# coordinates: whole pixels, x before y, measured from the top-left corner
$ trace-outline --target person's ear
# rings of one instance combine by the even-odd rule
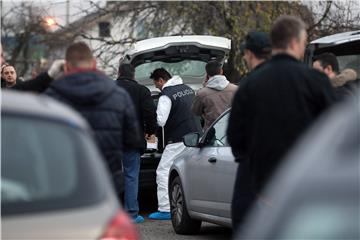
[[[97,59],[93,58],[92,63],[92,68],[96,69],[96,60]]]
[[[223,75],[224,72],[222,68],[221,67],[220,74],[221,75]]]
[[[64,69],[64,73],[66,73],[70,72],[70,68],[71,69],[67,61],[66,60],[63,67]]]
[[[333,72],[333,69],[331,65],[327,65],[329,66],[326,66],[326,68],[329,72]]]

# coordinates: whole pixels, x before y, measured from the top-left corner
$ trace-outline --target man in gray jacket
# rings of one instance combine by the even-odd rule
[[[204,130],[208,129],[213,122],[226,110],[231,107],[232,100],[235,93],[237,89],[237,86],[229,82],[223,74],[223,71],[221,63],[214,61],[209,61],[206,66],[207,78],[204,84],[204,88],[200,89],[195,97],[192,105],[192,109],[193,113],[199,116],[202,116],[205,122],[204,126]]]

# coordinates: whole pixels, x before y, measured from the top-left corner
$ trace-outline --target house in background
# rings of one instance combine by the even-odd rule
[[[136,40],[145,38],[144,24],[140,23],[136,24],[135,27],[131,27],[131,16],[127,10],[128,6],[125,2],[108,2],[105,7],[83,17],[56,31],[49,36],[48,43],[49,49],[47,58],[49,62],[60,58],[64,58],[65,51],[68,45],[76,41],[84,41],[91,47],[97,59],[97,67],[113,78],[116,78],[119,61],[122,55]],[[117,4],[118,10],[116,15],[111,11],[106,10],[113,8],[113,4]]]

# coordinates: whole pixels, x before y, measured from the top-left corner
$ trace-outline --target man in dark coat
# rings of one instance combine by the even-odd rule
[[[150,92],[145,86],[139,84],[134,80],[135,76],[135,68],[130,64],[122,64],[119,66],[118,77],[116,83],[127,91],[132,99],[139,122],[140,135],[139,136],[143,141],[143,148],[146,148],[145,136],[151,136],[155,134],[157,128],[156,117],[156,108]],[[138,186],[140,166],[141,151],[138,149],[125,149],[123,162],[124,170],[124,207],[126,210],[136,223],[140,223],[144,221],[144,218],[138,214],[139,210],[138,201]]]
[[[307,37],[305,25],[300,19],[288,16],[282,16],[273,25],[270,36],[273,50],[273,57],[256,71],[252,73],[240,87],[235,96],[229,121],[228,134],[228,140],[237,161],[242,162],[249,162],[251,183],[250,187],[256,197],[258,206],[266,207],[276,203],[261,194],[263,188],[284,157],[299,137],[321,113],[331,105],[335,100],[334,92],[326,75],[308,67],[299,61],[303,58]]]
[[[236,189],[233,194],[232,206],[231,207],[233,227],[235,231],[242,219],[247,210],[251,205],[255,197],[252,190],[251,183],[249,167],[250,165],[248,159],[240,162],[235,158],[239,165],[237,171],[235,186],[234,188]],[[268,34],[262,32],[252,31],[247,34],[244,42],[240,46],[240,48],[243,53],[245,62],[250,72],[240,83],[240,87],[246,82],[248,77],[249,77],[264,65],[266,61],[270,58],[271,54],[271,43]]]
[[[64,69],[64,76],[52,83],[45,93],[67,104],[79,112],[89,123],[95,134],[95,138],[101,150],[116,183],[116,176],[122,169],[123,149],[128,148],[137,149],[142,147],[142,142],[139,136],[139,132],[135,109],[129,96],[125,90],[117,86],[114,81],[105,76],[104,74],[96,70],[96,62],[89,47],[83,42],[73,43],[67,50],[66,53]],[[119,186],[115,186],[119,191]]]

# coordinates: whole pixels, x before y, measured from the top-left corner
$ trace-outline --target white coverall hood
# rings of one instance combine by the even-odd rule
[[[178,85],[183,84],[183,81],[181,77],[177,75],[175,75],[164,84],[163,89],[167,87],[174,86]]]

